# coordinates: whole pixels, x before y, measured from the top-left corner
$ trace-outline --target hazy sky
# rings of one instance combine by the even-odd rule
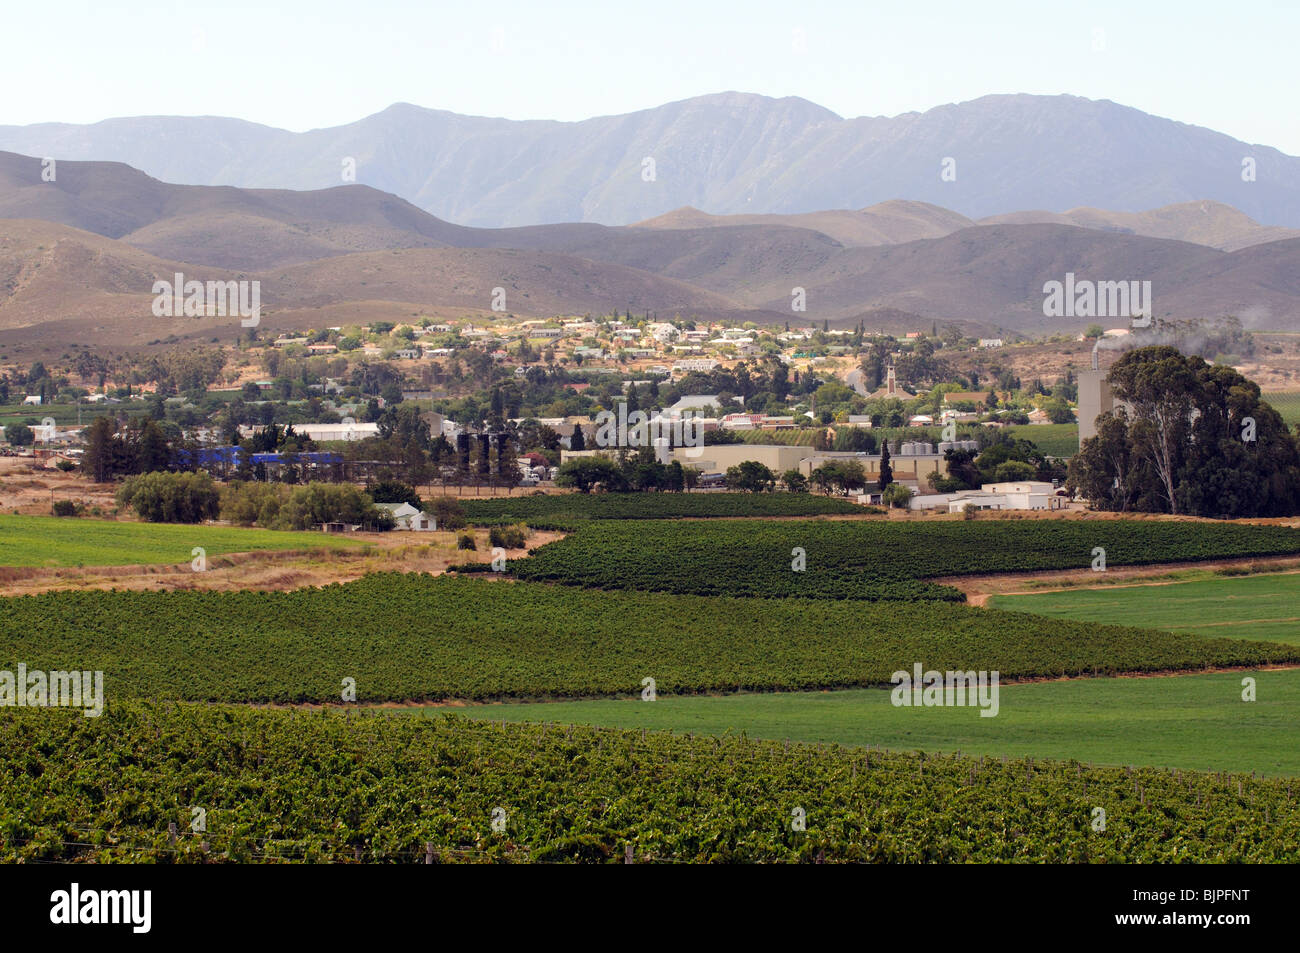
[[[0,125],[50,121],[91,122],[114,116],[152,114],[225,115],[295,130],[343,124],[400,101],[475,115],[572,120],[639,109],[728,89],[809,99],[845,116],[898,114],[995,93],[1068,93],[1120,103],[1300,155],[1296,38],[1300,35],[1300,1],[1266,0],[1235,4],[1197,0],[1100,0],[1088,4],[1042,0],[715,2],[568,0],[429,2],[394,0],[265,0],[216,3],[175,0],[70,1],[57,4],[7,2],[0,56]]]

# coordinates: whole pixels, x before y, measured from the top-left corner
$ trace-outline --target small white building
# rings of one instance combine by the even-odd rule
[[[713,370],[718,366],[720,362],[716,360],[708,358],[702,358],[700,359],[688,359],[675,362],[672,369],[674,373],[685,373],[696,371],[708,373]]]
[[[929,494],[914,496],[908,507],[914,510],[938,510],[950,513],[959,513],[967,509],[986,510],[1051,510],[1063,508],[1065,502],[1064,498],[1056,495],[1056,490],[1051,483],[1043,481],[1022,481],[1014,482],[983,484],[979,490],[971,490],[942,494]]]
[[[394,517],[396,530],[428,532],[436,530],[436,520],[433,516],[418,509],[407,502],[399,503],[376,503],[377,507],[386,510]]]
[[[685,395],[681,397],[672,405],[666,409],[669,414],[679,415],[686,411],[696,411],[705,410],[715,406],[720,407],[723,403],[717,394],[711,395]]]
[[[652,337],[661,342],[669,342],[676,339],[680,335],[680,331],[673,324],[661,322],[649,324],[646,329]]]
[[[350,423],[341,423],[334,424],[294,424],[294,433],[314,441],[356,441],[379,435],[379,423],[356,422]],[[239,429],[242,436],[250,436],[259,428],[242,424]]]

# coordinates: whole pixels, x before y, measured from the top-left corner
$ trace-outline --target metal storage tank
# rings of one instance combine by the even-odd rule
[[[954,441],[943,441],[938,444],[938,451],[941,455],[953,449],[954,449]]]

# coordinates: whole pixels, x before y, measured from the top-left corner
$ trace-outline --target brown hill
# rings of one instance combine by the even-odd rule
[[[40,159],[0,152],[0,218],[42,219],[125,241],[157,255],[238,270],[300,262],[359,251],[469,243],[473,231],[439,220],[402,200],[369,187],[353,185],[308,192],[173,185],[159,181],[120,163],[59,161],[56,165],[54,182],[43,181]]]
[[[529,250],[431,248],[354,253],[287,267],[242,271],[163,260],[123,242],[49,222],[0,219],[0,346],[11,359],[65,349],[71,343],[136,349],[159,341],[233,339],[242,331],[238,317],[156,317],[152,312],[154,282],[182,273],[188,279],[261,281],[262,333],[377,320],[409,320],[412,315],[491,314],[493,288],[504,288],[509,313],[534,316],[605,311],[615,305],[665,314],[737,315],[737,306],[727,298],[673,279],[616,264]]]
[[[1226,206],[1198,203],[1126,215],[1079,208],[1051,222],[960,226],[963,217],[923,202],[888,202],[861,210],[788,216],[709,216],[690,207],[631,228],[579,223],[500,229],[465,228],[443,222],[392,196],[358,185],[307,193],[167,185],[117,163],[59,162],[55,182],[42,182],[40,160],[0,153],[0,211],[21,209],[50,221],[0,220],[0,343],[140,345],[174,336],[234,336],[239,324],[223,319],[156,320],[150,310],[152,282],[179,271],[202,280],[261,279],[265,327],[299,328],[488,310],[493,287],[505,288],[508,311],[527,316],[605,312],[612,308],[741,320],[857,323],[906,331],[933,321],[1035,333],[1083,328],[1092,318],[1048,319],[1042,315],[1043,283],[1073,272],[1083,280],[1152,280],[1158,314],[1182,318],[1238,314],[1250,327],[1300,329],[1300,238],[1248,245],[1230,253],[1200,244],[1130,233],[1141,228],[1231,244],[1276,234]],[[791,312],[792,293],[799,287],[807,294],[807,312]]]
[[[675,229],[731,227],[742,225],[772,225],[804,228],[822,233],[847,246],[861,246],[899,243],[925,238],[937,238],[973,224],[971,220],[957,213],[923,202],[893,200],[858,210],[833,210],[796,214],[753,214],[713,215],[688,206],[636,224],[634,228]]]
[[[139,347],[174,335],[183,338],[207,338],[217,334],[233,337],[239,326],[229,318],[157,318],[152,312],[154,280],[171,280],[177,271],[200,281],[238,279],[243,275],[159,259],[122,242],[48,222],[19,220],[0,221],[0,344],[13,356],[25,353],[44,353],[76,343],[97,346]]]
[[[504,288],[506,312],[534,316],[607,311],[612,306],[663,312],[726,312],[737,306],[727,298],[680,281],[613,263],[532,250],[439,248],[360,253],[286,268],[266,274],[263,288],[278,304],[311,307],[365,299],[408,302],[415,305],[478,309],[490,309],[494,288]]]
[[[688,206],[629,227],[659,229],[718,228],[757,225],[798,227],[818,231],[849,247],[895,244],[926,238],[939,238],[973,225],[1059,224],[1125,234],[1189,242],[1228,251],[1260,244],[1300,237],[1300,230],[1262,225],[1231,206],[1209,200],[1172,205],[1141,212],[1121,212],[1081,207],[1061,213],[1038,210],[1022,211],[987,217],[976,222],[955,212],[924,202],[895,200],[855,211],[835,210],[798,214],[753,214],[713,215]]]
[[[1089,208],[1072,209],[1066,212],[1024,211],[989,217],[981,220],[979,224],[1064,224],[1121,233],[1191,242],[1229,251],[1260,244],[1300,237],[1300,231],[1281,227],[1262,225],[1231,206],[1208,200],[1171,205],[1142,212],[1121,212]]]

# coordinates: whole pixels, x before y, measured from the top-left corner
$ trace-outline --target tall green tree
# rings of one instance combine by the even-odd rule
[[[881,459],[879,477],[877,483],[877,487],[882,493],[893,481],[892,466],[890,462],[890,454],[887,440],[882,442]]]
[[[1084,495],[1098,509],[1151,511],[1223,518],[1287,516],[1300,512],[1300,447],[1279,414],[1262,399],[1258,386],[1230,367],[1207,364],[1203,359],[1164,346],[1135,349],[1118,360],[1107,377],[1121,408],[1100,418],[1098,435],[1085,441],[1070,467],[1066,486]]]

